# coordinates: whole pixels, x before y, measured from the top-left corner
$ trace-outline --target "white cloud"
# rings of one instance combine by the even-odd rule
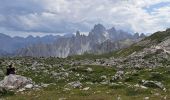
[[[74,32],[77,30],[84,31],[88,31],[92,28],[95,23],[101,23],[109,27],[114,26],[118,28],[134,32],[138,32],[151,33],[160,30],[164,30],[165,28],[170,27],[170,16],[169,14],[170,10],[169,6],[164,5],[154,8],[151,12],[147,11],[150,10],[152,6],[162,3],[170,3],[170,0],[126,0],[79,0],[28,0],[16,0],[10,1],[12,0],[3,0],[5,4],[0,4],[0,18],[0,26],[7,30],[20,31],[32,32],[55,33],[63,33],[63,32],[67,33]],[[11,5],[11,2],[15,3]]]

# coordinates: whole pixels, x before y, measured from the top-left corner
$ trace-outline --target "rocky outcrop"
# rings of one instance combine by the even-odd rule
[[[7,76],[1,81],[0,82],[0,87],[5,89],[8,90],[15,90],[23,88],[28,88],[26,89],[30,88],[29,89],[32,88],[33,88],[33,84],[34,84],[32,80],[29,78],[24,77],[19,75],[14,75],[10,74],[12,75]]]
[[[142,80],[142,84],[147,87],[155,88],[159,88],[163,90],[166,90],[164,86],[161,82],[154,81],[150,81]]]

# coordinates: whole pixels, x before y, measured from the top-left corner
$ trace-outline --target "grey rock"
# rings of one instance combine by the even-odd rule
[[[113,76],[112,77],[111,81],[115,81],[121,79],[122,79],[122,78],[124,75],[124,71],[117,71],[115,75]]]
[[[86,87],[82,89],[82,90],[86,91],[90,89],[90,87]]]
[[[77,81],[73,82],[67,84],[74,88],[82,88],[82,83],[79,82],[81,81]]]
[[[164,90],[165,89],[163,84],[161,82],[155,81],[150,81],[142,80],[142,84],[147,87],[156,87]]]
[[[11,90],[16,89],[23,88],[29,84],[33,84],[32,79],[28,78],[18,75],[11,75],[13,74],[10,75],[5,77],[4,80],[0,81],[0,87],[4,88],[8,90],[13,89]]]
[[[33,88],[33,84],[27,84],[24,88],[28,89],[32,89]]]
[[[93,70],[93,69],[89,67],[85,70],[88,72],[92,72]]]

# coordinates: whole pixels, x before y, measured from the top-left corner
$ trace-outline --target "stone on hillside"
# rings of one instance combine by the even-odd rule
[[[111,81],[115,81],[121,79],[122,79],[123,75],[124,75],[124,71],[117,71],[115,75],[112,77]]]
[[[92,82],[86,82],[86,84],[91,85],[95,84]]]
[[[17,92],[21,92],[25,91],[25,88],[22,88],[17,91]]]
[[[4,88],[8,90],[13,89],[11,90],[16,89],[25,88],[25,86],[30,87],[30,84],[33,84],[32,79],[28,78],[18,75],[11,75],[13,74],[7,76],[3,79],[5,80],[0,81],[0,87]]]
[[[90,87],[86,87],[82,89],[82,90],[86,91],[90,89]]]
[[[119,71],[115,73],[118,75],[124,75],[124,71]]]
[[[139,87],[143,89],[147,89],[148,88],[142,85],[137,84],[133,86],[138,87]]]
[[[149,100],[149,97],[145,97],[144,100]]]
[[[34,62],[31,66],[32,70],[36,70],[37,64],[37,62]]]
[[[70,91],[72,89],[66,88],[65,87],[63,91]]]
[[[147,87],[154,87],[159,88],[165,90],[164,86],[161,82],[153,81],[148,81],[142,80],[142,84]]]
[[[72,82],[67,84],[74,88],[81,88],[82,87],[82,83],[79,82],[81,81],[75,81],[77,82]]]
[[[102,75],[100,78],[104,80],[105,79],[107,79],[107,76],[106,75]]]
[[[29,89],[33,88],[33,84],[28,84],[24,87],[27,89]]]
[[[65,72],[58,72],[60,73],[53,72],[52,75],[54,77],[58,77],[56,78],[60,77],[64,77],[64,78],[69,76],[69,73]]]
[[[109,84],[109,81],[108,80],[100,82],[100,84],[105,85]]]
[[[92,72],[93,70],[93,69],[89,67],[85,70],[88,72]]]
[[[51,84],[47,84],[41,83],[41,86],[43,87],[47,87]]]
[[[68,98],[60,98],[57,100],[66,100]]]
[[[149,97],[145,97],[144,100],[149,100]]]
[[[140,87],[143,89],[147,89],[147,87],[141,85]]]

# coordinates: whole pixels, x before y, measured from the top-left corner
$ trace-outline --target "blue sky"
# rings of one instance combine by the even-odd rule
[[[158,31],[164,30],[170,26],[170,0],[92,0],[36,0],[1,0],[0,5],[0,32],[13,36],[17,36],[38,35],[43,36],[41,35],[52,34],[73,33],[77,30],[80,30],[82,32],[89,32],[94,25],[95,24],[100,23],[109,28],[114,26],[118,29],[122,29],[126,31],[132,32],[147,33],[152,33]]]

